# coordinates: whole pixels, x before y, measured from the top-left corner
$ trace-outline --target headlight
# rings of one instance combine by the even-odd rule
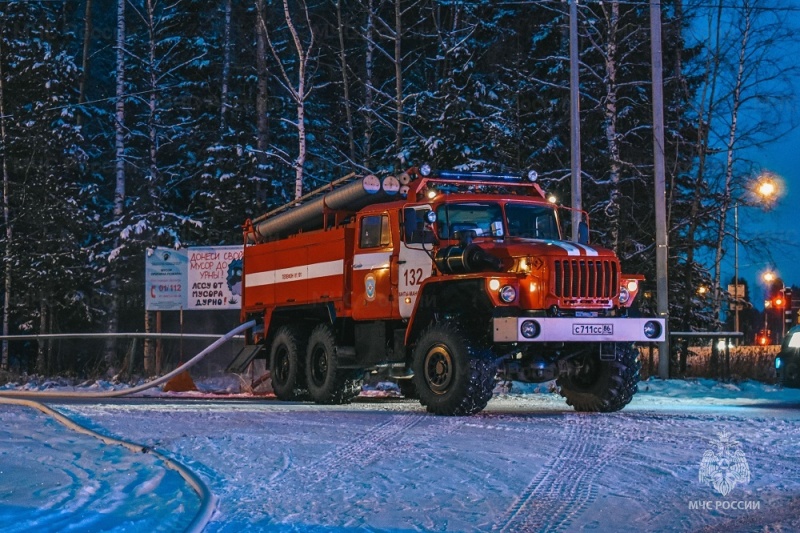
[[[630,293],[629,292],[626,288],[622,287],[620,289],[619,300],[621,304],[623,304],[627,303],[630,297]]]
[[[538,322],[534,320],[526,320],[521,323],[520,330],[522,336],[528,339],[532,339],[537,337],[540,334],[541,330],[540,326]]]
[[[516,298],[516,290],[513,286],[507,285],[500,290],[499,294],[502,301],[506,303],[512,303]]]
[[[776,370],[779,370],[782,366],[782,361],[781,357],[776,357],[775,362],[775,366]]]
[[[629,292],[636,292],[638,288],[638,281],[636,280],[628,280],[626,284],[626,287]]]
[[[656,321],[649,321],[644,324],[643,331],[645,336],[650,339],[652,339],[660,337],[662,332],[662,327],[660,323]]]
[[[419,169],[420,173],[423,177],[427,177],[431,175],[432,170],[431,166],[428,163],[424,163]]]

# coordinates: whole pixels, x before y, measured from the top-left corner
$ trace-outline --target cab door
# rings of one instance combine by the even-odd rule
[[[352,267],[352,285],[353,289],[352,310],[353,318],[357,320],[373,320],[390,319],[392,315],[392,290],[390,270],[393,250],[390,221],[388,212],[368,213],[357,216],[357,239]]]
[[[404,223],[402,241],[399,246],[398,265],[398,293],[399,315],[403,318],[409,318],[412,314],[415,306],[421,283],[433,274],[433,265],[431,255],[435,238],[428,219],[432,208],[428,205],[420,206],[406,206],[403,210]]]

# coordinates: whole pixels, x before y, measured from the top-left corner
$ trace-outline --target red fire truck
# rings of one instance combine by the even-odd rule
[[[532,171],[526,178],[494,174],[434,170],[425,165],[382,179],[351,175],[245,224],[242,320],[257,319],[261,325],[247,335],[247,345],[232,366],[242,368],[255,357],[267,358],[274,392],[282,400],[310,399],[319,403],[347,403],[359,393],[365,372],[382,372],[397,381],[405,395],[417,397],[430,413],[465,416],[482,410],[491,398],[496,379],[541,382],[556,379],[562,395],[577,411],[616,411],[628,404],[638,387],[639,363],[633,343],[662,341],[666,332],[663,319],[629,317],[628,312],[644,277],[623,274],[614,252],[588,244],[588,225],[581,221],[579,243],[564,240],[559,208],[547,200]]]

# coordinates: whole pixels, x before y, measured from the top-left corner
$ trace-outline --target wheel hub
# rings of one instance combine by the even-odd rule
[[[425,380],[432,392],[438,394],[442,394],[446,393],[453,379],[453,361],[452,356],[445,346],[441,345],[436,345],[431,347],[425,357],[424,372]]]
[[[315,347],[312,352],[311,365],[311,376],[314,383],[319,386],[324,383],[328,370],[328,361],[326,351],[320,347]]]
[[[273,379],[280,384],[284,384],[287,382],[289,374],[289,361],[288,352],[282,348],[276,354],[276,364],[273,370]]]

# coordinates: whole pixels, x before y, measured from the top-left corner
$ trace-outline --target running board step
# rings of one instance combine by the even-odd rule
[[[244,346],[240,352],[236,356],[229,365],[226,370],[227,373],[243,373],[252,360],[256,358],[264,349],[264,344],[257,344],[253,345]]]

